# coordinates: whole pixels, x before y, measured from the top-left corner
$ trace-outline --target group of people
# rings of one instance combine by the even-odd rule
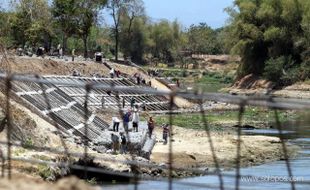
[[[127,152],[127,141],[126,137],[123,132],[118,133],[120,134],[120,139],[119,141],[119,136],[112,133],[111,135],[112,145],[113,153],[116,153],[120,148],[120,153],[122,154],[126,154]]]
[[[115,70],[114,68],[111,68],[109,72],[111,78],[117,77],[118,79],[120,77],[121,73],[119,70]]]
[[[132,111],[129,108],[129,110],[123,114],[123,118],[122,118],[124,130],[126,132],[128,132],[129,128],[129,122],[131,122],[132,120],[133,132],[138,132],[140,118],[139,113],[139,111],[137,107]],[[117,117],[112,117],[112,123],[114,133],[119,131],[119,127],[121,120]]]
[[[146,80],[138,73],[135,73],[133,76],[135,79],[137,85],[144,84],[145,85],[146,84]]]
[[[122,121],[123,119],[124,132],[120,132],[119,135],[120,133],[121,142],[119,143],[119,137],[116,135],[112,133],[111,136],[112,142],[113,152],[116,152],[118,149],[118,144],[121,144],[120,145],[120,153],[125,154],[127,151],[127,141],[126,137],[124,133],[128,134],[128,130],[129,122],[132,121],[133,131],[134,132],[138,132],[139,130],[139,124],[140,118],[139,114],[138,109],[134,109],[132,113],[129,109],[123,116]],[[155,128],[155,122],[152,116],[150,116],[147,122],[148,138],[152,138],[153,132]],[[164,144],[167,144],[168,137],[170,136],[170,131],[169,126],[168,124],[164,124],[160,127],[162,127],[162,132]],[[114,132],[119,132],[119,127],[121,121],[120,119],[116,117],[112,117],[113,129]]]

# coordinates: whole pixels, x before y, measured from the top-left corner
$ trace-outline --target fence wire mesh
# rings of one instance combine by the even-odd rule
[[[131,178],[135,185],[135,189],[138,189],[138,182],[142,180],[149,180],[165,182],[169,184],[167,189],[172,190],[174,184],[181,184],[186,186],[193,187],[216,189],[239,189],[241,176],[240,171],[241,150],[242,120],[246,106],[252,106],[263,107],[274,110],[274,118],[280,139],[288,176],[294,177],[288,153],[282,126],[279,117],[278,110],[286,109],[293,110],[310,110],[310,102],[307,100],[277,98],[270,96],[251,97],[214,93],[197,93],[157,90],[144,87],[136,88],[114,85],[112,81],[111,86],[86,81],[82,82],[69,82],[63,81],[53,82],[39,76],[30,76],[6,73],[0,73],[0,80],[4,85],[4,93],[6,97],[5,116],[7,123],[7,141],[0,142],[1,145],[7,147],[7,156],[2,155],[2,177],[8,176],[9,180],[12,176],[12,161],[20,161],[35,164],[45,164],[50,166],[67,167],[78,169],[84,172],[84,177],[86,180],[89,172],[96,172],[104,174]],[[41,89],[50,118],[60,135],[62,130],[57,121],[57,117],[52,110],[54,109],[51,104],[52,100],[48,97],[47,87],[50,85],[64,85],[81,88],[85,89],[83,109],[84,119],[83,128],[84,126],[83,138],[84,152],[72,152],[68,147],[63,137],[59,135],[63,147],[58,149],[40,146],[30,146],[25,148],[37,151],[44,151],[60,155],[65,155],[68,157],[83,158],[86,160],[90,157],[89,152],[89,142],[91,141],[89,125],[89,121],[92,113],[89,108],[90,93],[94,90],[103,90],[108,91],[116,97],[119,115],[124,116],[124,111],[119,94],[122,92],[143,94],[160,95],[169,98],[169,110],[166,111],[169,115],[169,125],[172,135],[174,126],[173,115],[177,112],[174,109],[174,101],[175,97],[191,98],[197,100],[199,107],[199,111],[204,128],[212,154],[212,158],[216,169],[215,171],[206,171],[202,169],[178,168],[173,165],[173,140],[169,137],[169,147],[168,168],[168,177],[153,177],[141,175],[136,171],[141,167],[156,168],[163,168],[155,164],[136,160],[136,156],[134,151],[129,148],[130,160],[115,159],[107,158],[103,156],[97,156],[96,159],[108,162],[126,164],[130,166],[132,173],[128,173],[113,171],[98,167],[89,167],[85,161],[83,165],[73,164],[69,162],[54,162],[14,157],[12,154],[12,147],[20,147],[23,145],[12,142],[11,137],[12,133],[11,128],[11,123],[12,119],[11,114],[11,100],[16,98],[12,89],[12,82],[26,82],[38,84]],[[206,100],[221,102],[238,105],[239,107],[237,135],[237,145],[235,175],[223,173],[222,169],[217,157],[205,110],[203,104]],[[173,171],[188,171],[203,175],[210,175],[217,176],[219,180],[218,185],[211,185],[207,183],[181,182],[183,181],[174,180],[173,175]],[[310,181],[290,181],[282,183],[289,183],[292,190],[296,190],[296,184],[310,184]],[[225,186],[223,177],[227,177],[235,179],[235,186]],[[129,142],[131,141],[128,130],[124,131]]]

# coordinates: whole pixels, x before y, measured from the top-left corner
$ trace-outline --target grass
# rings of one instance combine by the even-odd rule
[[[22,148],[18,148],[14,150],[13,153],[14,155],[19,156],[25,153],[26,151],[26,149]]]
[[[32,157],[39,160],[46,161],[51,161],[52,160],[51,157],[44,155],[33,155]]]
[[[208,123],[211,130],[219,131],[220,130],[224,130],[223,126],[229,126],[237,124],[238,120],[238,116],[239,112],[237,111],[223,111],[221,112],[207,112],[205,115]],[[271,123],[275,121],[275,117],[274,111],[257,108],[248,107],[245,111],[243,115],[243,120],[241,121],[245,124],[266,124]],[[205,126],[202,120],[201,114],[182,114],[173,116],[173,124],[177,126],[185,128],[198,129],[205,129]],[[282,122],[290,120],[295,120],[300,116],[293,112],[279,111],[278,114],[280,121]],[[164,123],[169,123],[169,116],[165,115],[160,116],[155,116],[155,120],[158,126]]]
[[[202,78],[198,79],[197,83],[218,83],[231,84],[233,81],[233,76],[227,75],[221,73],[213,72],[208,72],[204,74]]]
[[[45,180],[52,176],[53,176],[53,172],[49,166],[42,164],[44,165],[39,165],[38,168],[38,174]]]
[[[32,139],[29,137],[23,142],[22,141],[22,146],[25,148],[29,148],[33,147],[34,143]]]

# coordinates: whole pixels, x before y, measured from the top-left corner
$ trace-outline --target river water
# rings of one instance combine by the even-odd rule
[[[240,189],[272,189],[274,190],[291,189],[291,184],[288,182],[284,183],[278,181],[284,181],[291,180],[288,176],[288,174],[285,161],[277,161],[257,166],[240,169],[242,176],[252,176],[247,178],[242,178],[240,181]],[[290,161],[292,172],[294,177],[293,180],[298,181],[310,181],[310,127],[309,123],[290,123],[283,124],[285,137],[289,139],[289,143],[297,145],[301,148],[297,157]],[[199,187],[199,185],[205,185],[213,187],[219,187],[219,181],[217,176],[203,176],[201,177],[187,178],[176,181],[173,184],[173,189],[180,190],[196,190],[209,189],[205,187]],[[138,184],[138,189],[149,190],[155,190],[168,189],[168,182],[147,181],[143,181]],[[278,131],[271,129],[266,130],[244,130],[243,133],[250,135],[260,135],[277,136]],[[128,184],[124,185],[103,186],[103,189],[118,190],[133,190],[135,185]],[[224,179],[224,187],[235,189],[235,178],[226,176]],[[296,190],[310,190],[310,184],[296,184]],[[183,182],[189,182],[198,185],[194,186],[184,185]],[[235,171],[224,172],[224,174],[234,175]]]

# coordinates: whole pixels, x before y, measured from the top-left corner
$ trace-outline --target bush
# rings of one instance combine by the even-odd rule
[[[301,68],[297,66],[287,69],[286,73],[284,74],[283,75],[280,80],[281,84],[285,86],[290,85],[300,80],[300,72]]]
[[[304,61],[301,65],[300,67],[300,71],[301,79],[304,80],[309,80],[310,78],[310,60],[306,60],[308,61]]]
[[[29,137],[23,142],[22,146],[25,148],[30,148],[34,146],[34,144],[33,140]]]
[[[286,58],[283,56],[280,57],[275,59],[272,58],[270,59],[265,62],[265,66],[263,76],[267,79],[274,82],[279,82],[279,79],[282,77],[283,73],[283,66],[284,66],[286,62]]]
[[[48,166],[46,165],[39,165],[38,169],[38,173],[44,180],[51,179],[49,178],[54,179],[55,179],[52,169]]]

